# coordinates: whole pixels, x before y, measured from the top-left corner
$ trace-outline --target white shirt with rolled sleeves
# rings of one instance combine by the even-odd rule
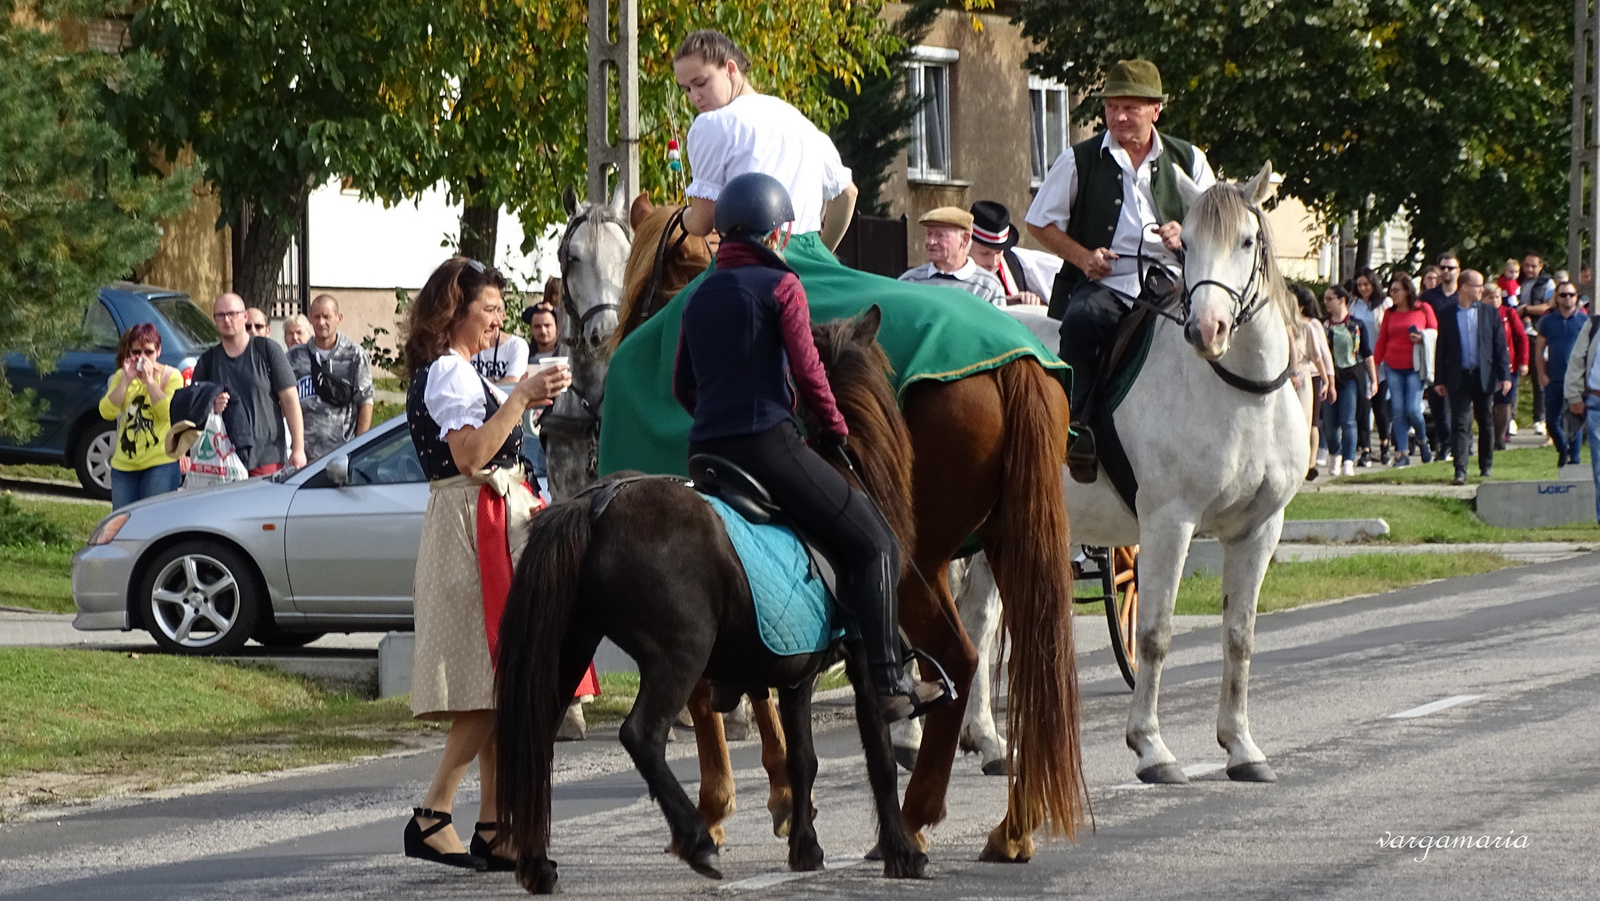
[[[1165,151],[1159,132],[1154,132],[1153,146],[1144,163],[1135,170],[1127,153],[1107,131],[1102,142],[1123,171],[1123,200],[1116,230],[1109,249],[1120,257],[1113,262],[1111,274],[1099,282],[1132,297],[1139,294],[1137,262],[1143,234],[1143,255],[1173,268],[1178,266],[1176,257],[1150,230],[1163,224],[1158,218],[1151,183],[1154,163]],[[1056,160],[1049,170],[1025,218],[1026,223],[1039,227],[1053,225],[1066,233],[1079,186],[1075,155],[1069,147]],[[1216,182],[1215,176],[1203,151],[1196,146],[1190,178],[1203,190]]]
[[[760,94],[742,95],[719,109],[700,114],[691,125],[686,141],[692,180],[686,191],[687,197],[716,201],[727,182],[739,175],[755,171],[774,177],[788,190],[796,215],[791,233],[798,235],[821,230],[824,204],[846,190],[852,180],[851,170],[845,166],[831,140],[794,107],[779,98]]]

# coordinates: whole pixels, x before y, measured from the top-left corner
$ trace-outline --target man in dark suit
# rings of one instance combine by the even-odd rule
[[[1491,415],[1491,400],[1496,392],[1507,393],[1510,387],[1510,362],[1502,323],[1497,311],[1491,306],[1479,303],[1484,283],[1484,276],[1474,269],[1461,272],[1456,305],[1439,309],[1435,363],[1436,393],[1447,398],[1453,430],[1454,485],[1466,485],[1466,464],[1473,420],[1479,425],[1479,473],[1486,479],[1492,472],[1494,431]]]

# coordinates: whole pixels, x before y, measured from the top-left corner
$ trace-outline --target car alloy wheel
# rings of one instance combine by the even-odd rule
[[[195,655],[232,653],[242,647],[256,627],[259,613],[254,575],[241,555],[229,547],[207,542],[188,542],[169,549],[152,562],[142,593],[146,626],[157,643],[170,652]]]
[[[107,423],[103,426],[93,427],[79,442],[77,460],[73,461],[81,485],[90,494],[100,499],[109,499],[111,495],[111,462],[114,451],[116,436],[114,423]]]

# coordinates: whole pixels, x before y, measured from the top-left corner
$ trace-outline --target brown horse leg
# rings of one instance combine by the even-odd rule
[[[734,783],[731,771],[731,762],[720,716],[711,707],[709,682],[702,678],[697,683],[690,697],[688,707],[694,724],[701,774],[698,811],[712,838],[720,848],[725,842],[726,835],[721,823],[731,815],[736,808]]]
[[[921,830],[940,821],[945,816],[945,799],[970,686],[977,667],[976,649],[964,633],[945,579],[949,560],[985,520],[1000,491],[1001,447],[1005,429],[994,377],[987,374],[947,383],[923,383],[909,392],[904,410],[914,447],[913,474],[917,541],[913,559],[916,568],[901,581],[900,621],[915,645],[934,656],[946,669],[961,699],[928,715],[921,746],[901,808],[908,828],[926,848]]]
[[[752,698],[752,713],[760,735],[762,749],[761,760],[769,779],[769,796],[767,807],[773,819],[774,836],[785,837],[789,834],[793,798],[787,768],[787,750],[784,733],[775,702],[770,694],[765,698],[759,700]]]

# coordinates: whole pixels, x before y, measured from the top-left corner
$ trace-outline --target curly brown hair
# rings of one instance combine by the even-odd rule
[[[403,332],[405,366],[411,373],[426,368],[448,351],[452,331],[467,315],[470,305],[484,289],[492,287],[504,292],[507,280],[496,270],[464,257],[455,257],[441,264],[431,275],[409,308]]]

